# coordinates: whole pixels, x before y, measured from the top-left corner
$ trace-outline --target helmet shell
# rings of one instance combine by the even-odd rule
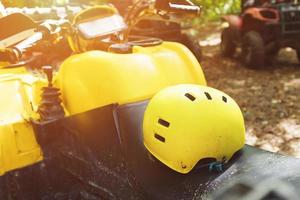
[[[197,85],[184,84],[170,87],[164,89],[155,95],[150,102],[145,112],[143,124],[144,142],[145,147],[150,151],[150,153],[163,163],[174,170],[181,173],[189,173],[199,160],[206,158],[215,158],[217,161],[228,160],[232,157],[234,153],[241,149],[245,143],[245,129],[243,115],[237,103],[230,97],[224,93],[213,88]]]

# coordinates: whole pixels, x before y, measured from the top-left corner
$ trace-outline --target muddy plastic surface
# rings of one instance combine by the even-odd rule
[[[142,145],[142,118],[144,110],[146,106],[146,102],[138,104],[125,106],[120,109],[118,113],[121,135],[127,139],[127,155],[132,169],[141,188],[149,199],[205,199],[211,194],[218,191],[221,188],[239,179],[255,181],[259,182],[268,178],[276,178],[286,180],[297,187],[300,186],[300,159],[298,159],[268,152],[249,146],[245,146],[243,150],[235,156],[225,170],[221,173],[213,172],[209,172],[207,168],[197,168],[187,175],[182,175],[174,172],[167,167],[154,160],[149,159],[148,153]],[[129,116],[138,116],[133,118]]]
[[[12,172],[0,178],[0,199],[8,199],[8,196],[17,199],[117,199],[137,199],[180,200],[206,199],[212,194],[220,191],[223,187],[240,180],[258,183],[269,178],[275,178],[283,180],[297,188],[300,188],[300,160],[295,158],[267,152],[250,146],[245,146],[230,162],[222,172],[209,172],[208,167],[196,166],[194,170],[186,175],[176,173],[150,156],[143,144],[142,127],[143,117],[147,102],[143,102],[119,107],[111,105],[72,117],[63,120],[63,124],[68,126],[64,133],[60,133],[58,143],[47,147],[44,152],[48,157],[46,161],[32,167]],[[83,122],[87,122],[81,131],[77,126]],[[50,138],[44,138],[48,143]],[[56,150],[59,155],[54,155]]]

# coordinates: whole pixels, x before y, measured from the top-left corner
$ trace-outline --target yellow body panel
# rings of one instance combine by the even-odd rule
[[[6,62],[0,62],[0,69],[8,65],[10,64]]]
[[[35,138],[35,135],[32,127],[30,123],[30,119],[37,119],[38,117],[35,111],[38,105],[41,88],[45,83],[45,82],[27,72],[24,68],[17,68],[19,69],[1,70],[0,73],[0,89],[1,93],[0,100],[0,175],[2,175],[6,172],[26,166],[39,162],[42,158],[42,152]]]
[[[199,64],[193,54],[187,48],[180,44],[168,42],[166,42],[161,45],[150,47],[134,47],[134,52],[131,54],[117,54],[98,51],[93,51],[73,56],[66,60],[62,65],[57,78],[57,86],[61,89],[64,105],[70,114],[75,114],[83,112],[113,103],[123,104],[135,102],[151,98],[156,93],[165,87],[182,83],[189,83],[206,85],[205,77]]]

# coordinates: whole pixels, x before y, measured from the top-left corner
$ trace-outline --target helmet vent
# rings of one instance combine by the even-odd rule
[[[224,96],[222,96],[222,100],[226,103],[227,103],[227,98]]]
[[[171,124],[167,121],[162,119],[160,119],[159,118],[158,123],[163,126],[168,128],[170,125]]]
[[[154,136],[156,139],[164,143],[165,143],[165,138],[160,135],[155,133]]]
[[[197,100],[196,99],[194,96],[188,93],[186,93],[185,96],[186,97],[190,100],[193,101]]]
[[[212,100],[212,99],[211,95],[207,92],[205,92],[205,94],[208,100]]]

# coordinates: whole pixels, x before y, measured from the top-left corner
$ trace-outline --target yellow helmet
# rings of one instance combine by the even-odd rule
[[[230,97],[224,93],[212,88],[203,86],[186,84],[174,86],[164,89],[155,95],[149,103],[145,112],[143,124],[144,144],[151,154],[167,166],[176,171],[184,174],[191,171],[198,161],[205,158],[213,158],[221,162],[225,160],[229,160],[234,154],[244,146],[245,142],[245,129],[243,115],[237,103]]]

